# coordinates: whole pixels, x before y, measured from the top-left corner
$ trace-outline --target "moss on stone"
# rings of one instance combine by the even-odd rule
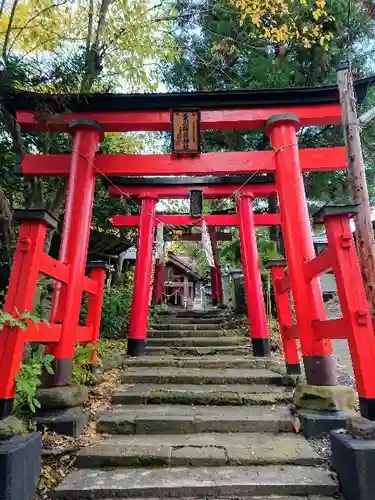
[[[303,408],[312,410],[329,411],[340,411],[351,410],[355,408],[357,401],[357,397],[355,391],[348,387],[340,385],[334,386],[315,386],[304,383],[297,386],[293,395],[293,403],[299,408]]]

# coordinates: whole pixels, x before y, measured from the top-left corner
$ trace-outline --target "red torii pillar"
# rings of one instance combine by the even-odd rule
[[[142,355],[146,345],[147,338],[148,316],[151,277],[152,271],[152,256],[154,241],[154,217],[157,199],[154,195],[144,193],[141,197],[142,201],[140,215],[136,262],[134,280],[134,285],[132,301],[128,340],[128,355],[134,357]]]
[[[337,385],[335,362],[332,356],[332,345],[330,340],[320,340],[315,338],[313,328],[313,321],[317,319],[323,320],[326,318],[319,279],[309,282],[304,279],[304,263],[315,257],[301,167],[300,168],[299,153],[296,132],[300,127],[299,119],[293,114],[287,113],[283,115],[276,115],[267,120],[265,132],[270,138],[274,153],[276,172],[276,181],[280,204],[280,212],[291,287],[293,296],[307,383],[314,385]]]
[[[70,123],[69,128],[73,136],[73,146],[63,230],[59,259],[70,266],[71,277],[68,285],[63,288],[57,288],[54,299],[52,318],[62,322],[62,329],[60,341],[56,347],[51,349],[51,353],[55,356],[55,372],[50,381],[53,385],[58,386],[69,385],[72,371],[72,364],[77,336],[76,331],[79,321],[81,306],[83,279],[85,271],[91,224],[95,183],[94,160],[99,144],[103,137],[103,129],[99,123],[89,120],[75,120]]]
[[[257,247],[253,209],[252,196],[248,195],[240,195],[237,201],[238,214],[240,219],[239,226],[240,241],[241,249],[241,258],[243,270],[248,316],[253,351],[253,355],[257,357],[270,356],[270,347],[269,332],[265,305],[261,279],[260,266]]]
[[[211,239],[211,243],[214,261],[215,266],[210,268],[211,277],[211,281],[212,297],[214,305],[221,307],[223,306],[223,292],[221,275],[221,271],[220,258],[219,251],[217,243],[217,236],[215,227],[209,227],[208,229]]]
[[[152,296],[152,304],[162,304],[163,301],[165,272],[165,265],[164,261],[157,260],[155,264],[154,273],[153,283]]]

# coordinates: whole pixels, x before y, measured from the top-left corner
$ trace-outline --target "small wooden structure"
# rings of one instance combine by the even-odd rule
[[[165,264],[164,289],[164,300],[168,305],[173,307],[190,309],[192,308],[197,286],[198,284],[202,282],[202,278],[197,268],[195,260],[183,255],[182,255],[171,252],[168,255],[168,260]]]

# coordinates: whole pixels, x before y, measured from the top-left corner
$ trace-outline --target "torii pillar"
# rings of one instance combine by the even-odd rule
[[[141,206],[135,271],[132,303],[128,339],[128,355],[134,357],[142,355],[146,346],[147,338],[148,317],[151,279],[152,269],[152,258],[155,228],[154,227],[154,217],[157,199],[153,194],[144,193],[141,197],[142,201]]]
[[[253,209],[253,197],[248,194],[241,194],[237,201],[237,205],[239,218],[241,255],[248,316],[253,352],[254,357],[262,357],[270,355],[270,342],[268,325],[261,278],[261,271],[257,247]]]
[[[56,286],[52,304],[51,321],[62,322],[62,327],[60,341],[56,347],[50,350],[54,356],[55,374],[48,377],[48,384],[55,386],[64,386],[70,383],[72,371],[72,364],[77,336],[76,331],[79,321],[81,306],[83,279],[85,272],[91,225],[96,174],[94,167],[95,157],[99,144],[103,137],[103,129],[101,125],[91,120],[81,119],[83,120],[73,120],[69,125],[69,129],[73,137],[73,146],[72,153],[62,238],[60,247],[59,260],[69,264],[71,277],[68,286]]]
[[[332,355],[332,344],[330,340],[316,339],[313,330],[313,321],[326,319],[319,278],[310,282],[304,279],[304,263],[315,256],[303,179],[300,163],[298,144],[296,132],[300,127],[299,119],[293,113],[288,113],[281,115],[274,115],[266,123],[265,133],[269,136],[274,152],[274,158],[276,169],[276,181],[280,205],[280,213],[292,293],[295,307],[299,336],[305,369],[307,383],[313,385],[331,386],[338,384],[336,372],[336,365]]]
[[[215,267],[211,267],[210,271],[211,273],[211,279],[212,297],[214,304],[220,307],[223,307],[223,292],[221,272],[221,267],[219,249],[218,250],[216,228],[214,227],[210,227],[209,232],[211,239],[211,243]]]

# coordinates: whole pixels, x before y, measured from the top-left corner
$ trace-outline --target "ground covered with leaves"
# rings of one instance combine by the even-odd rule
[[[43,434],[42,469],[37,494],[34,500],[50,500],[49,492],[55,489],[58,485],[67,475],[74,466],[76,455],[80,449],[93,443],[107,438],[107,435],[96,433],[96,419],[99,414],[111,406],[111,397],[113,392],[120,382],[120,369],[113,369],[104,373],[102,382],[90,390],[89,402],[85,406],[85,411],[89,413],[90,417],[90,421],[86,428],[84,433],[78,438],[74,438],[57,434],[46,430]]]

